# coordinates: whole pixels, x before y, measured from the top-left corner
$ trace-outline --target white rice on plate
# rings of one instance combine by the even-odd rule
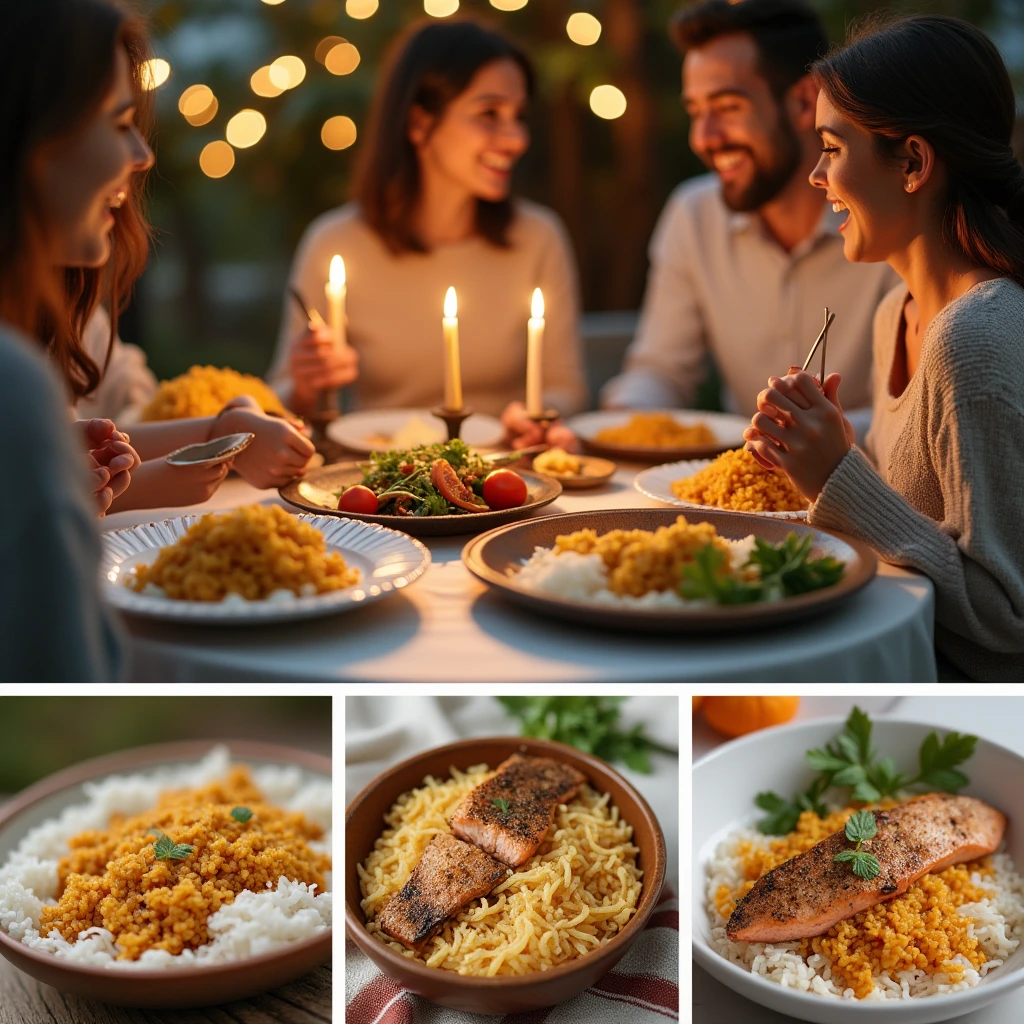
[[[74,962],[129,970],[220,963],[262,954],[312,936],[332,925],[332,896],[329,872],[327,892],[317,893],[315,886],[280,878],[276,888],[260,892],[244,891],[209,917],[207,926],[214,939],[211,943],[173,955],[162,949],[147,949],[136,961],[119,960],[112,933],[104,928],[89,928],[72,944],[53,930],[48,937],[39,934],[42,909],[57,904],[59,861],[68,851],[68,840],[86,830],[105,830],[113,814],[138,815],[153,807],[164,790],[205,786],[225,776],[232,764],[226,747],[216,747],[197,763],[124,776],[114,776],[83,784],[87,802],[70,806],[54,818],[32,829],[0,867],[0,928],[29,947]],[[271,804],[300,813],[326,831],[322,839],[308,843],[317,852],[331,854],[332,801],[330,780],[308,778],[295,766],[251,766],[252,780]]]
[[[951,960],[964,966],[961,980],[953,982],[943,973],[930,974],[921,968],[897,972],[895,981],[886,975],[876,976],[873,991],[858,1000],[851,988],[842,988],[833,978],[829,959],[821,954],[800,955],[800,941],[769,943],[731,941],[726,934],[726,920],[717,909],[715,895],[723,885],[734,893],[745,881],[740,845],[747,841],[755,847],[767,848],[770,838],[748,827],[731,832],[717,847],[706,868],[705,904],[711,926],[711,947],[725,959],[774,984],[823,996],[859,1001],[871,1001],[927,997],[976,987],[986,975],[1003,964],[1019,945],[1024,932],[1024,883],[1007,853],[996,853],[987,858],[993,873],[989,875],[972,874],[971,881],[976,886],[991,891],[991,897],[959,907],[958,913],[973,919],[972,931],[987,959],[978,971],[959,954]]]

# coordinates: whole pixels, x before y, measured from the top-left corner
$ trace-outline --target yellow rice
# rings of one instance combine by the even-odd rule
[[[672,493],[679,499],[697,504],[738,511],[761,512],[777,512],[800,511],[807,508],[808,503],[783,472],[767,470],[744,448],[725,452],[707,466],[692,476],[671,482]]]
[[[616,935],[636,910],[641,884],[631,826],[622,821],[608,794],[601,795],[584,784],[578,797],[558,808],[551,831],[535,855],[485,897],[475,900],[449,921],[421,952],[413,952],[388,937],[377,925],[377,916],[404,885],[434,833],[451,831],[447,821],[464,795],[494,774],[483,764],[462,772],[452,767],[452,779],[442,782],[428,775],[422,787],[402,795],[385,818],[387,826],[364,863],[357,866],[369,932],[397,952],[432,966],[476,976],[519,975],[545,970],[588,953]]]
[[[668,413],[651,412],[634,414],[627,423],[620,426],[604,428],[597,433],[595,440],[600,443],[626,446],[651,447],[684,447],[716,444],[717,439],[712,430],[702,422],[687,425],[681,423]]]
[[[287,411],[274,391],[259,378],[230,369],[196,365],[191,367],[186,373],[161,383],[156,393],[141,414],[141,420],[149,421],[199,417],[217,415],[228,401],[244,395],[252,396],[264,411],[287,416]]]

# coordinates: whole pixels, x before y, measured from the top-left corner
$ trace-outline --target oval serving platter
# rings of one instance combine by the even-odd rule
[[[423,517],[340,512],[337,508],[337,493],[363,481],[361,463],[334,463],[308,473],[303,479],[293,481],[279,489],[280,496],[291,504],[306,511],[322,515],[344,516],[354,520],[381,525],[416,536],[448,536],[478,533],[522,519],[558,498],[562,491],[562,485],[554,478],[527,471],[516,470],[528,484],[528,500],[524,505],[506,510]]]

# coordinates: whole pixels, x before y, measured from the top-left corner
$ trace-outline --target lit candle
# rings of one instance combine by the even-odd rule
[[[545,325],[544,312],[544,299],[540,288],[536,288],[533,293],[531,304],[531,316],[528,322],[528,334],[526,399],[527,415],[533,417],[542,417],[544,412],[542,392],[542,354]]]
[[[340,346],[347,344],[346,333],[346,272],[344,262],[340,255],[335,255],[331,261],[329,273],[329,280],[325,288],[325,293],[328,304],[329,314],[329,324]]]
[[[454,287],[449,287],[444,300],[443,336],[444,340],[444,407],[450,410],[460,410],[463,406],[459,353],[459,344],[457,310],[457,299]]]

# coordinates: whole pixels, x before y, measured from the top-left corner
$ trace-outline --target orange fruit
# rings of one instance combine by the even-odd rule
[[[789,721],[796,715],[799,705],[799,697],[791,696],[711,696],[704,699],[703,710],[706,721],[720,733],[730,737],[736,737]]]

